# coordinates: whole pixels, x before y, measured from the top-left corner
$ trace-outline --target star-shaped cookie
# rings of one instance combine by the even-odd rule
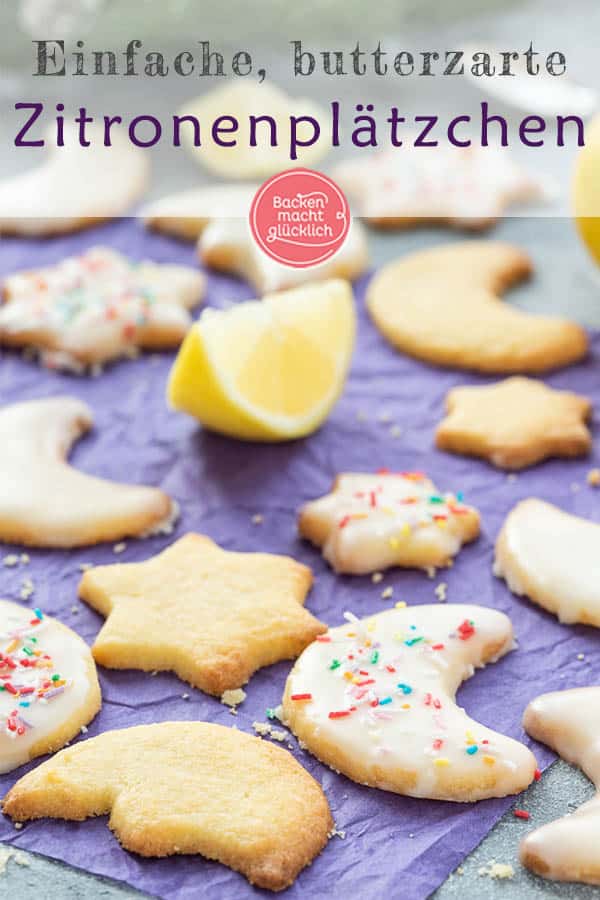
[[[491,227],[510,204],[543,198],[545,191],[540,181],[517,165],[506,149],[440,146],[433,153],[410,145],[410,140],[405,139],[403,149],[374,153],[369,158],[349,159],[339,164],[332,172],[332,176],[355,206],[357,213],[372,225],[383,228],[404,228],[431,223],[478,231]]]
[[[592,407],[589,400],[572,392],[554,390],[541,382],[523,377],[513,377],[488,386],[470,386],[455,388],[448,393],[446,400],[448,415],[439,426],[435,437],[439,448],[455,453],[479,456],[504,469],[521,469],[551,457],[573,457],[586,454],[591,449],[591,435],[585,423],[590,416]]]
[[[201,301],[205,285],[204,275],[191,267],[148,262],[134,263],[109,247],[97,247],[48,267],[15,273],[6,278],[3,285],[4,304],[0,307],[0,345],[21,347],[31,346],[40,352],[42,362],[50,367],[81,371],[88,367],[135,353],[139,349],[170,349],[179,345],[191,324],[190,310]]]
[[[226,690],[242,687],[257,669],[284,659],[294,658],[327,627],[302,607],[312,581],[311,570],[288,557],[262,553],[242,553],[225,551],[206,536],[190,533],[181,538],[159,555],[141,563],[121,564],[92,568],[85,573],[79,587],[79,597],[108,618],[91,649],[96,661],[110,668],[133,668],[145,671],[169,670],[196,687],[218,697]]]
[[[146,857],[163,857],[178,854],[201,854],[241,872],[252,884],[275,891],[288,887],[299,873],[324,848],[334,823],[320,784],[285,750],[235,729],[204,722],[165,722],[108,732],[80,742],[55,756],[21,778],[3,800],[3,811],[17,822],[47,817],[81,821],[87,817],[110,814],[109,825],[124,848]]]
[[[88,406],[76,398],[62,396],[14,404],[0,409],[0,540],[39,547],[72,548],[169,530],[177,513],[177,505],[163,491],[153,487],[117,483],[79,471],[68,463],[67,457],[72,444],[92,427],[94,417]]]

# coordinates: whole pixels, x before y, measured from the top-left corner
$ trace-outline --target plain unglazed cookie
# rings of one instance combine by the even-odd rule
[[[585,424],[591,414],[592,406],[588,399],[572,392],[555,390],[536,380],[515,376],[498,383],[484,386],[465,386],[452,389],[446,397],[447,416],[436,430],[436,444],[441,449],[456,453],[482,457],[498,467],[506,469],[521,469],[551,457],[572,457],[584,455],[589,452],[592,443],[591,434]]]
[[[84,147],[79,144],[77,127],[65,125],[64,134],[65,146],[57,148],[50,133],[46,134],[47,160],[23,174],[10,176],[0,181],[0,233],[34,237],[65,233],[96,225],[100,222],[124,215],[144,191],[149,177],[149,162],[146,154],[121,135],[112,134],[112,146],[104,147],[102,128],[88,125],[86,130],[91,146]]]
[[[398,349],[432,364],[493,373],[538,373],[574,363],[586,354],[588,345],[586,333],[580,326],[561,318],[529,314],[502,301],[500,295],[504,290],[528,277],[532,271],[532,264],[528,256],[518,248],[504,243],[466,241],[412,253],[383,267],[370,282],[367,294],[367,307],[380,332]]]
[[[317,265],[301,268],[284,265],[268,257],[260,248],[251,235],[247,218],[221,218],[212,219],[203,231],[198,244],[199,257],[209,267],[228,274],[235,274],[249,281],[259,295],[290,289],[311,281],[321,281],[333,278],[340,278],[352,281],[363,275],[368,266],[368,247],[363,227],[356,218],[352,221],[349,233],[343,245],[331,259]]]
[[[292,97],[268,80],[261,84],[238,78],[206,92],[185,104],[179,111],[179,115],[196,117],[202,124],[227,116],[236,117],[240,126],[234,137],[235,146],[220,146],[206,139],[199,148],[194,145],[194,132],[191,125],[182,125],[181,134],[183,142],[196,161],[211,172],[226,179],[265,179],[287,168],[299,166],[314,167],[327,151],[327,143],[319,140],[311,146],[298,147],[298,160],[290,160],[291,116],[301,117],[308,116],[323,122],[323,109],[310,99]],[[250,115],[274,119],[277,132],[277,145],[271,144],[271,129],[268,119],[256,123],[256,146],[251,146]],[[308,122],[298,121],[297,141],[310,139],[313,132]]]
[[[524,715],[524,728],[535,739],[546,744],[567,761],[580,767],[597,788],[596,796],[576,810],[529,833],[521,842],[520,857],[522,863],[537,874],[549,879],[600,884],[600,705],[600,687],[585,687],[542,695],[530,703]]]
[[[96,661],[110,668],[133,668],[145,671],[170,670],[195,687],[217,696],[242,686],[258,668],[286,659],[294,658],[326,627],[302,607],[313,579],[310,570],[288,557],[262,553],[241,553],[224,551],[208,537],[188,533],[160,554],[144,562],[95,567],[85,572],[79,587],[79,597],[107,618],[92,648]]]
[[[518,503],[508,514],[496,542],[494,572],[499,577],[504,578],[512,592],[520,596],[527,596],[535,603],[557,616],[562,623],[581,623],[600,627],[600,582],[598,576],[598,563],[600,559],[600,524],[572,515],[545,501],[531,498]]]
[[[460,496],[439,490],[422,472],[408,472],[392,473],[385,471],[377,474],[345,473],[337,477],[329,494],[305,504],[299,512],[298,527],[300,534],[321,548],[324,557],[337,572],[359,575],[373,572],[393,566],[428,568],[448,565],[464,543],[474,540],[479,535],[479,514],[474,508],[466,505]]]
[[[94,477],[72,467],[66,460],[72,444],[92,427],[93,417],[90,408],[78,399],[62,396],[19,403],[0,408],[0,540],[39,547],[70,548],[140,536],[167,528],[176,515],[176,504],[163,492],[156,488],[122,484]]]
[[[222,183],[186,190],[165,196],[146,205],[139,213],[147,228],[185,240],[194,241],[198,239],[206,227],[213,219],[230,217],[239,218],[247,218],[253,198],[259,185],[234,184]]]
[[[0,600],[0,763],[0,773],[5,773],[43,754],[55,752],[75,737],[94,717],[100,708],[101,698],[95,664],[89,649],[77,634],[56,620],[45,615],[39,609],[31,610],[5,600]]]
[[[124,848],[147,857],[163,857],[178,854],[200,854],[240,872],[256,886],[279,891],[290,885],[302,869],[324,848],[333,824],[327,801],[320,787],[289,752],[234,729],[203,722],[166,722],[111,731],[68,748],[23,777],[6,795],[2,811],[18,822],[47,817],[80,821],[92,816],[110,814],[109,825]]]
[[[472,676],[475,669],[500,658],[514,648],[512,624],[502,612],[470,605],[437,605],[389,610],[361,620],[347,613],[345,625],[330,629],[302,653],[288,678],[283,701],[284,721],[315,756],[335,770],[364,785],[421,798],[467,802],[517,793],[532,783],[536,767],[535,758],[525,746],[474,721],[455,703],[455,694],[462,681]],[[493,720],[493,696],[487,718]]]
[[[357,213],[372,225],[382,228],[406,228],[426,224],[438,224],[478,231],[491,227],[510,205],[543,198],[545,193],[540,181],[517,165],[506,149],[440,146],[432,152],[413,146],[406,140],[402,150],[377,152],[366,158],[349,159],[337,165],[331,175],[355,205]]]
[[[2,295],[4,302],[0,309],[0,345],[33,348],[40,352],[42,361],[51,368],[63,368],[77,371],[131,354],[139,349],[168,349],[178,347],[193,321],[188,311],[201,301],[205,288],[205,277],[192,267],[143,261],[137,264],[109,247],[94,247],[77,256],[69,257],[54,265],[15,273],[4,279]]]

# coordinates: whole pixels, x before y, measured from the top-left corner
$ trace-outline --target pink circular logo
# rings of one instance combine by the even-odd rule
[[[250,209],[250,228],[257,243],[266,254],[279,263],[298,268],[308,267],[323,262],[333,256],[340,248],[346,239],[350,225],[350,213],[347,201],[342,191],[330,178],[318,172],[303,168],[297,168],[280,173],[267,180],[257,191]]]

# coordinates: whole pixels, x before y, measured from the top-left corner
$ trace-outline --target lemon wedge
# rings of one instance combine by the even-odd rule
[[[342,391],[350,364],[356,327],[356,319],[352,291],[348,282],[336,279],[315,283],[239,304],[227,310],[206,309],[188,333],[171,370],[167,391],[168,400],[172,407],[190,414],[211,430],[243,440],[279,441],[302,437],[315,431],[327,417]]]
[[[579,233],[596,263],[600,263],[600,116],[596,116],[586,128],[586,145],[579,150],[576,158],[573,189],[573,202],[575,218]]]

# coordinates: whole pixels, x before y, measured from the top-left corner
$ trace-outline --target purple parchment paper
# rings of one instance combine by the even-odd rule
[[[118,558],[110,545],[72,552],[30,551],[30,565],[0,569],[1,595],[18,601],[22,578],[32,577],[36,593],[29,603],[57,616],[91,643],[100,628],[101,618],[76,599],[81,562],[105,563],[146,560],[189,529],[205,532],[227,549],[290,554],[313,568],[316,578],[307,606],[329,625],[340,624],[345,609],[362,616],[382,611],[401,598],[411,604],[436,603],[435,585],[447,581],[449,602],[468,602],[501,609],[513,619],[520,649],[478,673],[460,690],[459,701],[476,719],[515,738],[527,741],[519,722],[527,702],[543,691],[600,682],[599,632],[583,627],[566,627],[524,599],[515,598],[492,574],[493,543],[508,509],[527,495],[545,498],[577,514],[600,520],[600,494],[586,484],[586,471],[600,463],[600,451],[586,461],[551,461],[511,478],[480,461],[445,454],[433,449],[434,430],[442,415],[445,391],[458,384],[485,381],[462,373],[432,369],[394,351],[375,330],[364,310],[365,278],[355,289],[360,321],[351,375],[343,396],[322,430],[306,440],[274,446],[241,443],[202,431],[189,417],[169,411],[165,402],[165,383],[173,355],[154,355],[113,365],[99,378],[80,378],[48,372],[10,352],[3,355],[0,366],[0,403],[61,394],[77,395],[93,408],[96,428],[76,446],[71,460],[82,470],[112,479],[160,486],[179,501],[183,513],[173,537],[132,541]],[[336,836],[287,893],[289,897],[359,896],[364,900],[397,895],[400,884],[404,900],[427,897],[480,841],[514,799],[487,801],[473,805],[414,800],[359,786],[324,767],[290,740],[295,756],[323,786],[344,839]],[[371,471],[379,467],[425,470],[442,490],[461,491],[482,513],[481,539],[464,549],[453,566],[432,580],[422,573],[394,570],[377,586],[368,578],[335,577],[314,550],[296,537],[295,512],[300,504],[327,491],[334,476],[342,470]],[[101,818],[79,823],[46,820],[25,825],[20,831],[0,816],[0,840],[127,883],[150,894],[182,900],[205,895],[215,898],[266,896],[226,867],[193,856],[147,861],[122,850]],[[208,720],[252,733],[252,724],[279,703],[290,664],[282,663],[256,673],[247,687],[248,696],[235,718],[219,701],[189,687],[172,675],[99,670],[104,703],[87,736],[111,729],[168,720]],[[72,237],[46,241],[5,240],[0,243],[0,277],[15,269],[47,264],[97,243],[109,244],[133,257],[195,264],[194,248],[145,231],[135,220],[125,220]],[[553,386],[580,391],[600,404],[597,363],[600,339],[596,337],[588,361],[547,378]],[[219,307],[253,295],[247,286],[232,279],[210,276],[207,303]],[[24,767],[0,779],[2,795],[28,768]],[[541,767],[553,759],[547,749],[534,747]],[[386,585],[394,586],[393,601],[380,599]],[[264,517],[261,525],[251,523],[257,512]],[[400,436],[390,433],[394,424],[403,430]]]

